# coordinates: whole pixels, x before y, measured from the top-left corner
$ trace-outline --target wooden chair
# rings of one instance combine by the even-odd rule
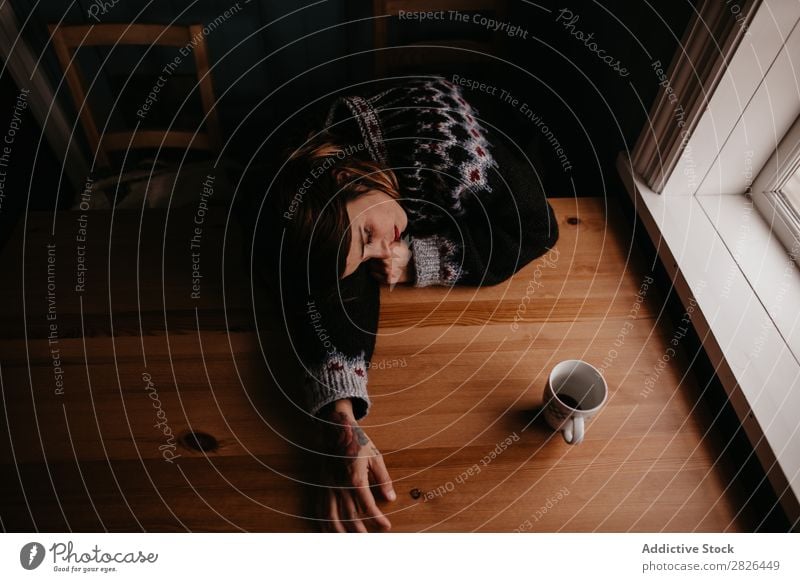
[[[502,36],[495,32],[489,42],[484,42],[467,39],[432,40],[405,45],[412,50],[384,50],[388,45],[388,16],[398,16],[401,11],[423,11],[427,12],[446,11],[458,11],[464,13],[481,13],[501,21],[506,19],[508,3],[504,0],[434,0],[423,2],[416,0],[373,0],[375,59],[375,71],[377,76],[382,76],[392,71],[421,64],[426,66],[447,65],[455,63],[461,64],[465,62],[486,61],[487,57],[482,57],[482,53],[499,54],[502,49]],[[477,52],[445,51],[445,47],[452,47],[468,49]],[[416,45],[444,47],[441,50],[426,50],[422,47],[414,49]]]
[[[131,149],[184,148],[209,151],[219,150],[220,145],[220,130],[209,66],[208,52],[201,25],[182,26],[109,24],[87,25],[49,26],[54,48],[65,75],[88,141],[99,166],[106,167],[110,166],[109,152]],[[206,132],[170,130],[149,130],[108,132],[101,136],[87,99],[83,78],[75,56],[75,48],[90,46],[112,46],[116,45],[168,46],[179,47],[191,46],[197,73],[202,107],[205,118]]]

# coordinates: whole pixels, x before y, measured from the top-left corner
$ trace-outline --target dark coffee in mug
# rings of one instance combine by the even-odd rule
[[[556,395],[559,400],[565,405],[573,409],[578,410],[582,410],[581,404],[578,400],[571,396],[567,394],[557,393]]]
[[[550,373],[543,395],[545,420],[549,426],[561,432],[566,443],[573,445],[583,441],[585,430],[585,422],[595,416],[605,403],[608,395],[608,387],[601,373],[589,363],[578,360],[566,360],[557,364]]]

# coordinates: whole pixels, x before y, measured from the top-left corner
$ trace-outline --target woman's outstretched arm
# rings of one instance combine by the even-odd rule
[[[295,286],[287,293],[284,313],[293,347],[304,369],[301,406],[316,419],[318,448],[324,459],[320,466],[319,515],[323,520],[323,529],[330,531],[363,531],[367,529],[388,530],[392,525],[378,507],[370,485],[376,486],[384,499],[391,501],[396,497],[381,454],[357,422],[367,414],[370,404],[367,388],[368,367],[374,348],[378,321],[380,296],[377,283],[368,276],[365,266],[340,282],[339,289],[331,293],[309,293]]]

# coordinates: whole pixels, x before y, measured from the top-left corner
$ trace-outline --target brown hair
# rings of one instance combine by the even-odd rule
[[[284,259],[292,260],[293,276],[301,278],[295,283],[309,284],[314,291],[334,291],[338,280],[344,272],[351,241],[350,223],[346,203],[371,190],[379,190],[396,199],[399,195],[396,177],[393,172],[370,160],[362,158],[365,147],[344,145],[327,133],[311,136],[305,144],[291,152],[273,187],[272,200],[273,207],[282,217],[280,223],[286,230]]]

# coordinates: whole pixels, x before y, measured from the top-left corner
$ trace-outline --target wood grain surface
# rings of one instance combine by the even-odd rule
[[[306,449],[312,427],[296,405],[299,374],[279,314],[248,281],[240,231],[221,207],[204,217],[199,251],[200,295],[193,299],[191,241],[197,211],[191,209],[85,213],[86,242],[79,241],[80,212],[29,214],[2,255],[4,283],[0,289],[0,376],[3,413],[0,417],[0,518],[6,531],[312,531],[317,458]],[[525,267],[509,281],[487,288],[383,289],[379,337],[368,379],[374,406],[362,424],[384,454],[399,500],[382,506],[398,531],[748,531],[754,518],[739,510],[742,504],[711,428],[715,412],[706,407],[679,348],[672,354],[670,341],[681,334],[662,314],[663,294],[648,282],[649,273],[629,241],[630,232],[601,198],[553,199],[562,234],[555,250]],[[608,405],[589,423],[584,443],[569,447],[538,415],[547,374],[559,360],[582,358],[602,369],[610,389]],[[183,436],[187,431],[207,433],[217,441],[209,451],[193,450]],[[85,266],[83,291],[76,291],[79,261]],[[63,391],[55,384],[60,369]]]

